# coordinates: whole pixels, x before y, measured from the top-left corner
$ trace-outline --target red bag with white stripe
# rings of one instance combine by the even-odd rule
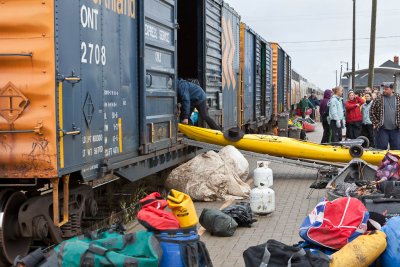
[[[347,197],[343,197],[332,201],[322,200],[306,218],[300,228],[299,235],[305,240],[311,243],[333,249],[339,250],[358,236],[365,233],[367,229],[367,223],[369,218],[369,214],[366,208],[361,201],[355,198]]]

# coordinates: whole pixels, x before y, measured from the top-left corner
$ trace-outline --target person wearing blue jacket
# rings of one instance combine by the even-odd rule
[[[331,131],[331,142],[337,142],[342,140],[342,128],[344,128],[344,111],[342,99],[343,92],[343,88],[339,86],[333,89],[333,91],[334,95],[333,95],[328,103],[329,111],[328,122],[329,120]]]
[[[210,128],[216,130],[222,130],[217,124],[208,114],[208,108],[206,102],[206,95],[203,89],[199,86],[195,84],[182,79],[176,81],[177,84],[178,102],[181,103],[181,111],[180,115],[181,123],[185,124],[189,124],[189,119],[191,114],[195,108],[197,109],[201,118],[206,121]]]

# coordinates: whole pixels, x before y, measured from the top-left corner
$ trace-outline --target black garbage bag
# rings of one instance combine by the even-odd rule
[[[255,219],[253,219],[253,214],[250,207],[250,203],[244,202],[239,202],[239,203],[231,205],[221,211],[234,219],[240,228],[241,227],[251,227],[252,223],[258,221]]]

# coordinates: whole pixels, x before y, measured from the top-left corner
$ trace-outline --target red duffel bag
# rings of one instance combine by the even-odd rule
[[[306,218],[300,228],[299,235],[305,240],[316,245],[338,250],[353,240],[360,235],[365,233],[367,229],[367,223],[369,218],[369,214],[366,208],[361,201],[355,198],[347,197],[343,197],[332,201],[322,200]]]
[[[150,194],[144,198],[139,201],[142,207],[137,216],[138,221],[147,229],[150,231],[156,231],[177,229],[180,227],[179,222],[176,218],[173,213],[164,210],[168,203],[158,192],[155,192]]]

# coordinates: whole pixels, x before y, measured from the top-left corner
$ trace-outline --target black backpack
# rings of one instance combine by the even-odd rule
[[[294,267],[329,267],[330,258],[321,252],[315,254],[308,250],[306,251],[302,248],[286,245],[276,240],[270,239],[266,243],[259,245],[250,247],[244,251],[243,255],[246,267],[262,267],[260,266],[277,267],[291,266]]]
[[[225,237],[233,235],[238,225],[234,219],[228,215],[219,210],[213,209],[207,209],[207,208],[203,210],[199,219],[200,224],[212,235],[219,236],[223,236]]]
[[[222,210],[222,212],[230,216],[237,222],[238,226],[243,227],[251,227],[252,223],[258,220],[254,219],[253,218],[253,214],[250,207],[250,203],[244,202],[239,202],[239,203],[232,205],[231,205],[226,208]]]

